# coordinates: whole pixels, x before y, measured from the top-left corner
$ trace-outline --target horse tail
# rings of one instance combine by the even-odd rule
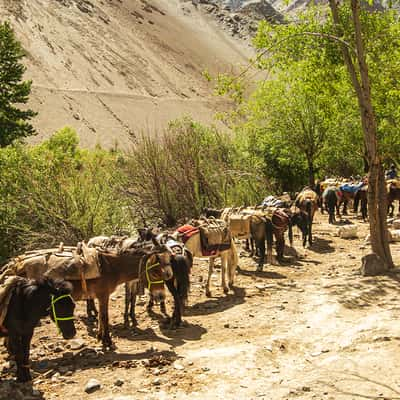
[[[190,288],[190,271],[192,266],[193,260],[191,253],[187,251],[186,256],[178,255],[174,256],[171,260],[171,264],[173,271],[174,277],[176,281],[176,287],[179,297],[184,305],[187,301]]]

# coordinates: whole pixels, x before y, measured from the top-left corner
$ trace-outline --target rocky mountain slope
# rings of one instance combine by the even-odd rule
[[[215,110],[227,107],[226,102],[213,96],[212,91],[201,73],[206,69],[213,73],[233,70],[247,59],[252,51],[245,42],[234,39],[228,33],[221,30],[216,21],[190,1],[165,0],[0,0],[0,14],[11,21],[19,39],[28,53],[26,77],[34,80],[30,104],[39,114],[34,123],[40,133],[32,141],[39,141],[61,127],[69,125],[78,130],[83,146],[92,146],[99,143],[110,148],[116,144],[123,148],[131,144],[131,138],[144,130],[156,133],[170,120],[183,115],[188,115],[205,122],[212,122]]]

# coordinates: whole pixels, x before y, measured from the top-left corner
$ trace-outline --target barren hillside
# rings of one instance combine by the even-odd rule
[[[190,115],[202,121],[211,122],[216,109],[228,106],[224,102],[215,98],[202,75],[205,69],[212,71],[228,71],[244,62],[250,51],[249,47],[220,30],[214,20],[198,10],[191,1],[167,0],[148,1],[141,0],[0,0],[0,14],[11,21],[21,42],[28,53],[26,77],[34,80],[30,106],[40,112],[34,123],[40,133],[33,141],[38,141],[65,125],[73,126],[78,132],[83,146],[92,146],[98,143],[109,147],[117,143],[123,147],[129,144],[129,136],[137,134],[144,129],[155,131],[161,129],[169,120],[184,115]]]

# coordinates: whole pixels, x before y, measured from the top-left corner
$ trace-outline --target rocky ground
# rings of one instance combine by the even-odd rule
[[[159,318],[157,307],[153,316],[146,315],[143,298],[138,307],[140,329],[136,332],[124,328],[122,323],[123,291],[121,287],[112,297],[110,308],[113,339],[117,347],[115,351],[103,351],[94,338],[95,327],[85,319],[84,302],[77,309],[77,338],[69,342],[60,339],[51,320],[45,320],[35,332],[32,353],[33,385],[19,385],[14,382],[14,374],[3,350],[0,360],[1,379],[0,399],[52,399],[132,400],[137,399],[313,399],[400,399],[400,369],[399,274],[395,272],[383,277],[363,278],[358,273],[361,257],[369,252],[369,246],[363,242],[369,227],[351,215],[348,220],[358,225],[359,239],[341,239],[336,235],[338,227],[327,225],[327,216],[317,215],[314,227],[315,245],[302,250],[298,236],[294,242],[300,256],[296,259],[288,256],[284,265],[266,265],[263,272],[256,274],[254,261],[242,254],[234,292],[224,296],[219,285],[219,269],[213,277],[212,298],[205,298],[204,283],[207,267],[204,261],[197,262],[193,270],[190,304],[186,312],[184,326],[174,332],[166,329]],[[392,244],[392,251],[396,264],[400,265],[400,244]]]
[[[249,43],[257,31],[258,25],[261,20],[266,20],[273,23],[282,23],[285,17],[279,12],[268,2],[264,0],[228,2],[212,0],[191,0],[191,3],[204,13],[211,15],[218,23],[221,28],[233,37],[246,41]]]

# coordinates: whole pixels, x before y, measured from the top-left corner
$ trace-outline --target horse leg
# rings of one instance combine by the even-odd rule
[[[183,302],[176,287],[173,279],[169,279],[171,280],[165,281],[165,283],[168,289],[172,295],[174,299],[174,309],[170,323],[170,328],[176,328],[180,326],[182,322],[183,304]]]
[[[166,309],[166,307],[165,300],[161,300],[160,305],[160,309],[161,313],[165,315],[167,314]]]
[[[223,291],[226,295],[229,291],[229,289],[227,285],[226,284],[226,275],[228,260],[228,255],[226,253],[220,256],[221,260],[221,285],[223,289]]]
[[[152,311],[154,304],[154,298],[152,294],[153,293],[150,293],[149,300],[148,304],[146,308],[147,308],[147,312],[150,313]]]
[[[347,210],[348,200],[346,199],[344,199],[343,204],[343,215],[347,215],[346,216],[348,215]]]
[[[311,216],[311,218],[309,222],[308,239],[309,245],[312,246],[313,240],[312,234],[312,230],[313,216]]]
[[[276,234],[276,243],[277,257],[278,261],[282,261],[284,257],[283,258],[284,248],[284,244],[285,246],[284,239],[284,232],[280,232]]]
[[[17,365],[17,371],[18,371],[19,368],[21,371],[21,376],[17,372],[17,376],[20,376],[23,378],[21,381],[24,382],[30,381],[32,380],[30,372],[29,358],[30,352],[30,345],[33,334],[33,330],[29,333],[21,337],[22,353],[23,354],[22,365],[18,366],[18,362]]]
[[[257,240],[256,243],[256,248],[258,249],[259,255],[259,260],[257,268],[257,271],[262,271],[265,260],[265,239],[261,240]]]
[[[17,366],[17,381],[24,382],[31,381],[30,369],[29,364],[29,358],[30,342],[34,331],[25,335],[10,335],[8,345],[9,343],[9,350],[10,354],[14,355]]]
[[[94,299],[87,299],[86,301],[87,317],[90,319],[96,319],[98,315],[98,312],[96,308]]]
[[[237,260],[234,251],[234,249],[231,249],[229,253],[228,262],[228,267],[227,265],[228,271],[228,285],[230,289],[233,289],[234,284],[235,274],[237,266]]]
[[[99,326],[98,331],[97,338],[102,341],[103,347],[112,347],[112,342],[111,337],[109,331],[109,318],[108,313],[109,295],[108,293],[98,297],[99,303]]]
[[[214,266],[214,259],[215,258],[211,257],[209,259],[209,268],[207,281],[206,286],[206,295],[207,297],[211,297],[211,296],[210,286],[211,276],[213,272]]]
[[[288,227],[288,234],[290,246],[293,247],[293,227],[291,222],[289,222]]]
[[[272,254],[273,248],[273,228],[272,221],[268,220],[267,220],[265,224],[265,230],[266,228],[265,234],[265,238],[267,242],[267,263],[271,265],[273,264],[273,258]],[[265,239],[263,243],[264,253],[265,251]]]
[[[136,282],[128,282],[126,283],[125,284],[125,300],[124,321],[124,325],[127,329],[129,326],[129,318],[130,318],[134,327],[138,325],[137,321],[135,317],[135,307],[137,291],[137,286]]]
[[[250,245],[250,241],[251,240],[247,239],[245,241],[245,248],[244,246],[245,251],[249,252],[249,253],[251,252]]]

